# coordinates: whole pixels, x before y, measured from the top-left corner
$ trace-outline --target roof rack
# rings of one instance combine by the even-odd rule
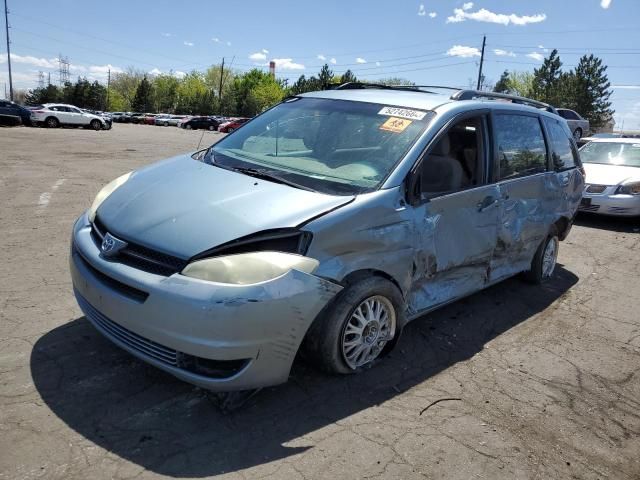
[[[431,85],[387,85],[374,83],[354,82],[348,82],[333,88],[337,90],[360,89],[364,89],[368,88],[375,89],[397,90],[408,91],[414,91],[426,93],[437,93],[424,90],[423,89],[431,88],[436,89],[443,89],[459,91],[461,89],[447,86]]]
[[[526,105],[545,110],[549,112],[557,114],[556,108],[546,103],[519,96],[500,93],[435,85],[386,85],[373,83],[353,82],[348,82],[333,88],[337,90],[362,89],[366,88],[391,90],[410,91],[435,94],[435,92],[425,89],[440,89],[453,90],[456,92],[451,95],[450,99],[455,101],[464,100],[469,100],[481,98],[500,100],[507,100],[513,103]]]
[[[476,90],[462,89],[455,93],[451,97],[452,100],[470,100],[478,98],[483,98],[501,100],[507,100],[513,103],[521,104],[543,109],[552,113],[557,113],[556,109],[552,106],[546,103],[527,98],[514,95],[492,92],[480,91]]]

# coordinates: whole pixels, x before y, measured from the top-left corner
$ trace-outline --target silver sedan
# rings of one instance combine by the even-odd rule
[[[608,215],[625,216],[640,216],[640,140],[627,138],[604,138],[594,140],[581,148],[580,153],[586,173],[586,183],[580,210]]]

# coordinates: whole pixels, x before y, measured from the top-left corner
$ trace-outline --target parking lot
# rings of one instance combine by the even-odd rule
[[[581,217],[561,249],[555,278],[540,288],[514,278],[409,324],[393,354],[359,376],[329,377],[298,361],[287,384],[261,391],[240,410],[223,416],[204,392],[142,363],[108,342],[84,319],[72,295],[67,258],[72,223],[104,184],[121,174],[154,161],[214,143],[222,134],[165,127],[117,124],[110,131],[28,128],[0,129],[0,230],[2,239],[0,289],[0,479],[200,478],[219,475],[231,479],[401,478],[506,479],[519,478],[640,479],[640,281],[640,225],[635,221]]]

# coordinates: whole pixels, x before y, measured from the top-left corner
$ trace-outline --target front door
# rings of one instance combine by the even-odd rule
[[[409,315],[415,315],[479,290],[486,285],[491,259],[496,245],[500,199],[500,191],[498,185],[486,183],[488,137],[485,118],[482,114],[461,119],[443,133],[422,160],[419,170],[421,195],[425,201],[416,207],[416,253],[413,271],[413,282],[409,300]]]

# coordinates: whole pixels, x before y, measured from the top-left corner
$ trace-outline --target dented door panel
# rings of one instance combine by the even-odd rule
[[[531,261],[538,247],[547,235],[551,226],[555,220],[559,193],[557,176],[555,172],[546,172],[499,183],[501,195],[500,216],[497,245],[491,264],[490,281],[494,282],[530,268]]]
[[[496,243],[500,195],[500,191],[497,185],[489,185],[433,199],[416,209],[416,250],[413,267],[412,287],[408,300],[408,311],[411,316],[469,294],[484,287],[487,282],[487,274]]]

